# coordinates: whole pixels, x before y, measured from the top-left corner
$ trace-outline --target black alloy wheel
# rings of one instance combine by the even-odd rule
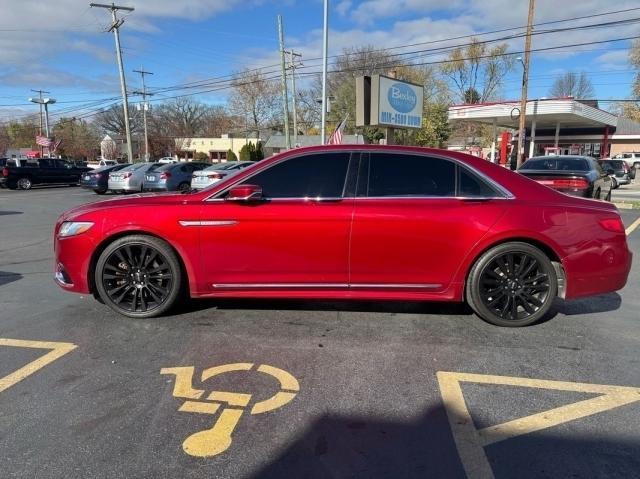
[[[180,192],[188,192],[190,189],[191,188],[189,183],[185,182],[181,183],[180,183],[177,189]]]
[[[101,254],[96,265],[95,276],[96,288],[101,299],[115,311],[126,316],[136,318],[146,318],[158,316],[172,307],[180,294],[182,285],[181,269],[176,255],[167,243],[157,238],[141,235],[122,237],[110,244]]]
[[[31,179],[27,177],[22,177],[18,179],[17,183],[17,187],[22,190],[27,190],[31,189],[32,185]]]
[[[557,294],[557,279],[552,263],[542,251],[527,243],[514,242],[500,245],[491,249],[481,256],[472,269],[467,282],[467,301],[479,317],[493,324],[501,326],[525,326],[535,323],[545,315],[551,306]]]

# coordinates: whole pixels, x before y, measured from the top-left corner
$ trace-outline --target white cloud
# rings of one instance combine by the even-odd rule
[[[352,6],[352,1],[348,0],[343,0],[338,3],[338,4],[335,9],[337,13],[341,16],[345,16],[348,13]]]

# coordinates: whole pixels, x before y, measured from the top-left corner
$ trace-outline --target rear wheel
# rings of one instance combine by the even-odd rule
[[[616,189],[620,186],[619,185],[615,177],[611,177],[612,183],[611,187],[612,189]]]
[[[99,189],[95,189],[94,192],[99,195],[104,195],[107,191],[107,189],[106,188],[103,188]]]
[[[485,252],[472,267],[466,285],[466,298],[469,305],[480,318],[495,325],[510,327],[528,326],[540,320],[549,310],[557,293],[557,279],[552,263],[544,253],[530,244],[519,242],[512,242],[499,245]]]
[[[30,178],[26,177],[22,177],[18,179],[16,184],[18,188],[23,190],[27,190],[31,189],[32,185]]]
[[[95,283],[98,294],[109,307],[120,314],[134,318],[148,318],[161,315],[172,307],[180,295],[182,282],[181,268],[177,256],[167,243],[157,238],[141,235],[134,235],[117,239],[104,250],[97,261],[95,272]]]

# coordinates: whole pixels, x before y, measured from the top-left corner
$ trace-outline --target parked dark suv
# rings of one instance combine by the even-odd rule
[[[608,159],[604,160],[598,160],[603,169],[608,173],[612,180],[612,188],[618,188],[619,185],[623,185],[630,184],[631,180],[631,169],[624,160],[615,160]]]

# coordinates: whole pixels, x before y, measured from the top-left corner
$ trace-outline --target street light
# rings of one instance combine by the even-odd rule
[[[49,128],[48,113],[48,105],[56,103],[56,100],[52,98],[29,98],[29,101],[37,104],[44,105],[45,113],[45,130],[47,138],[51,137],[50,136]]]

